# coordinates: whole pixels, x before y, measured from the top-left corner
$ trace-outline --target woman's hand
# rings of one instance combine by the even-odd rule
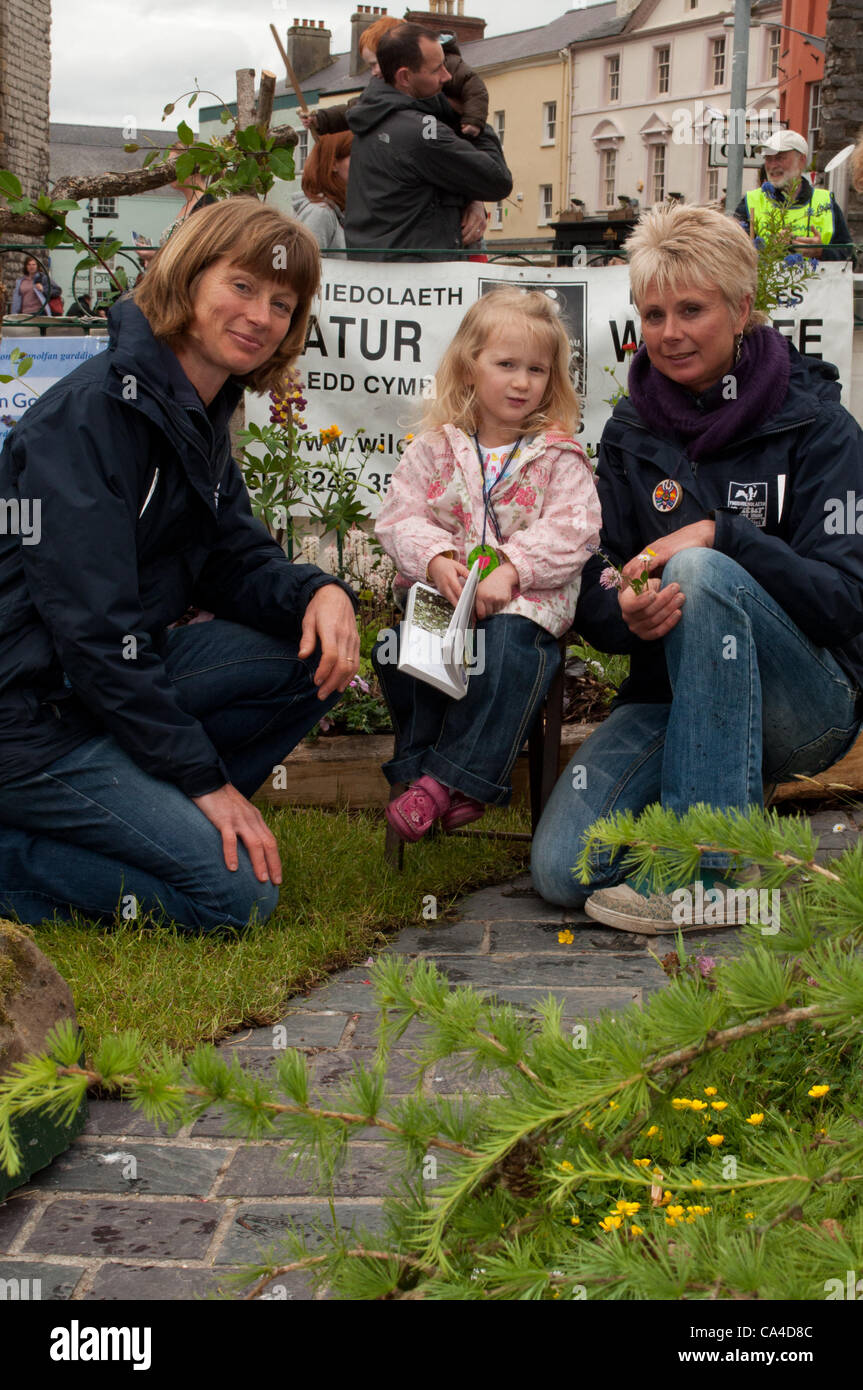
[[[342,693],[359,668],[360,655],[359,638],[353,606],[345,591],[337,584],[326,584],[314,592],[303,617],[298,655],[301,660],[311,656],[318,641],[321,647],[321,655],[313,682],[319,687],[318,698],[324,700],[337,689]]]
[[[449,602],[456,606],[461,595],[464,581],[470,573],[467,567],[454,559],[445,555],[437,555],[429,562],[427,571],[430,582]]]
[[[618,600],[623,620],[632,632],[643,641],[653,641],[664,637],[677,623],[680,619],[685,597],[675,582],[660,591],[661,581],[657,579],[649,579],[647,588],[637,595],[630,586],[618,591]]]
[[[269,881],[279,886],[283,878],[276,840],[259,811],[232,784],[228,783],[216,791],[191,799],[221,834],[224,858],[227,868],[233,872],[237,870],[239,861],[237,841],[241,840],[249,855],[255,875],[261,883]]]
[[[622,568],[624,576],[631,579],[640,577],[646,568],[650,575],[659,575],[673,555],[687,548],[713,548],[715,524],[712,520],[706,520],[691,524],[651,542]]]
[[[476,592],[476,612],[478,618],[483,619],[490,616],[504,608],[511,600],[513,591],[519,584],[518,572],[512,562],[506,561],[495,568],[490,575],[479,583]]]

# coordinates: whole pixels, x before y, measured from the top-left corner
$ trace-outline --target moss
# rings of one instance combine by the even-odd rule
[[[7,921],[0,921],[0,1027],[10,1021],[5,1009],[5,1001],[15,990],[21,977],[20,970],[24,963],[23,942],[33,939],[33,932]]]

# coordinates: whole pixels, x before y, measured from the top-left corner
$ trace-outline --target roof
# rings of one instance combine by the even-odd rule
[[[59,123],[50,122],[50,176],[53,181],[68,176],[137,170],[142,166],[143,151],[152,144],[163,147],[175,137],[175,133],[166,126],[154,129],[139,129],[135,138],[141,149],[134,153],[125,152],[122,145],[132,142],[124,136],[122,127]],[[176,199],[176,192],[167,186],[149,191],[154,195],[167,195]]]
[[[628,16],[618,16],[615,0],[609,2],[569,10],[559,18],[545,25],[481,40],[461,46],[462,55],[469,65],[479,70],[493,65],[556,52],[576,41],[619,32],[625,26]]]

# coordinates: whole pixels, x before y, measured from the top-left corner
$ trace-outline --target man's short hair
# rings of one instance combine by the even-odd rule
[[[414,72],[421,70],[425,60],[421,47],[420,39],[424,38],[434,43],[439,41],[439,34],[413,23],[405,23],[385,34],[378,45],[377,58],[383,79],[390,85],[394,85],[395,76],[400,68],[405,67]]]

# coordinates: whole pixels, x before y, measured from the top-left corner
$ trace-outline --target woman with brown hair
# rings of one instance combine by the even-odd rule
[[[343,250],[346,246],[343,224],[353,135],[349,130],[336,134],[322,136],[309,154],[302,175],[302,193],[294,196],[293,203],[294,215],[315,236],[321,251]]]
[[[49,389],[15,426],[0,456],[0,495],[16,497],[27,526],[0,538],[0,913],[38,923],[56,912],[103,918],[158,912],[179,927],[200,932],[268,917],[277,905],[281,868],[275,837],[248,798],[334,701],[358,668],[358,641],[350,590],[314,566],[292,564],[253,513],[240,471],[231,457],[229,422],[245,390],[279,389],[302,347],[320,272],[318,245],[301,225],[255,200],[236,198],[208,207],[176,230],[137,288],[109,311],[110,346]],[[211,622],[177,625],[192,604],[214,613]]]

